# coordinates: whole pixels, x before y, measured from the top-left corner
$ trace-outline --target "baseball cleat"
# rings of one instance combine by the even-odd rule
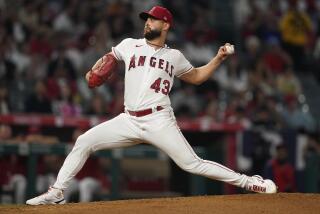
[[[261,176],[257,175],[253,175],[255,176],[250,177],[246,185],[245,189],[251,191],[259,193],[264,193],[269,194],[276,193],[277,191],[277,187],[273,181],[269,179],[265,179],[265,181]]]
[[[50,187],[48,191],[45,193],[41,195],[34,198],[30,199],[26,201],[26,204],[31,205],[37,205],[56,204],[65,204],[66,202],[64,198],[62,190],[56,188]]]

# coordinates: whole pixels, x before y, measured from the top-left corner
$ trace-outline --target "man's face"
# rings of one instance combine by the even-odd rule
[[[285,148],[281,148],[277,150],[277,158],[279,163],[282,164],[286,162],[287,160],[288,154],[286,149]]]
[[[161,32],[163,31],[163,27],[165,22],[161,20],[155,19],[151,17],[149,17],[145,23],[144,32],[144,37],[148,40],[152,40],[157,38],[161,36]]]

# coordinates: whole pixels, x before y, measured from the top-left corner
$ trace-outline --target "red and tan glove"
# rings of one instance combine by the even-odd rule
[[[89,88],[93,88],[97,87],[101,85],[111,77],[116,69],[118,63],[115,57],[110,53],[108,53],[98,60],[89,73],[89,77],[88,84]]]

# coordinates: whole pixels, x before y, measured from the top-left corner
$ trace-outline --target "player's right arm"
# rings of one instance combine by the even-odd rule
[[[220,47],[216,56],[205,65],[200,67],[195,68],[179,77],[180,79],[184,81],[192,84],[199,85],[207,80],[211,77],[213,73],[220,65],[229,55],[234,54],[227,52],[227,50],[226,45],[230,45],[228,43],[223,46]]]

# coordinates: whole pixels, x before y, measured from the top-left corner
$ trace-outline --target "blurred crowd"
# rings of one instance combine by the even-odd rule
[[[203,65],[214,56],[218,48],[226,42],[236,43],[236,54],[228,59],[208,82],[199,87],[188,85],[177,80],[171,94],[172,105],[178,117],[207,117],[217,122],[246,121],[246,125],[258,123],[277,128],[286,126],[314,131],[317,126],[311,116],[295,72],[302,70],[311,63],[310,54],[314,54],[314,61],[316,61],[320,51],[316,48],[318,18],[316,1],[305,1],[305,14],[294,1],[237,1],[240,9],[244,7],[241,22],[237,23],[240,33],[238,41],[225,41],[214,28],[216,20],[210,2],[202,1],[186,6],[180,1],[175,2],[167,1],[133,1],[82,1],[76,0],[64,1],[23,0],[10,3],[1,0],[1,16],[0,61],[1,59],[0,82],[1,115],[20,112],[50,114],[65,116],[95,115],[112,117],[123,111],[123,67],[119,68],[115,80],[95,90],[89,90],[84,79],[84,74],[89,70],[96,60],[125,37],[141,37],[143,24],[137,17],[139,11],[149,9],[152,4],[162,3],[174,12],[175,18],[175,25],[169,37],[168,43],[173,47],[181,49],[188,59],[196,66]],[[266,2],[263,8],[259,2]],[[186,18],[186,13],[192,14]]]
[[[123,111],[123,67],[119,68],[113,81],[94,90],[89,90],[83,76],[100,57],[123,39],[129,37],[138,38],[142,36],[143,23],[138,17],[139,12],[149,10],[153,5],[161,4],[169,8],[174,14],[174,26],[168,37],[169,46],[180,49],[194,66],[204,65],[215,55],[219,47],[226,42],[235,44],[236,54],[230,57],[214,74],[206,83],[196,87],[184,83],[176,79],[171,94],[171,102],[178,119],[189,118],[202,118],[212,122],[239,123],[247,129],[259,127],[270,130],[277,130],[288,128],[307,133],[314,133],[318,131],[318,125],[311,114],[299,80],[296,75],[299,72],[313,72],[320,82],[319,70],[320,66],[320,0],[234,0],[234,32],[233,41],[226,41],[222,33],[215,28],[220,20],[213,4],[219,2],[200,0],[196,1],[144,0],[131,1],[127,0],[24,0],[11,1],[0,0],[0,114],[32,113],[43,114],[52,114],[65,117],[90,116],[106,116],[110,118]],[[55,136],[46,136],[44,140],[56,142]],[[279,156],[284,153],[279,145]],[[11,139],[18,136],[12,133]],[[317,136],[315,145],[319,145]],[[89,181],[87,185],[95,185]]]

